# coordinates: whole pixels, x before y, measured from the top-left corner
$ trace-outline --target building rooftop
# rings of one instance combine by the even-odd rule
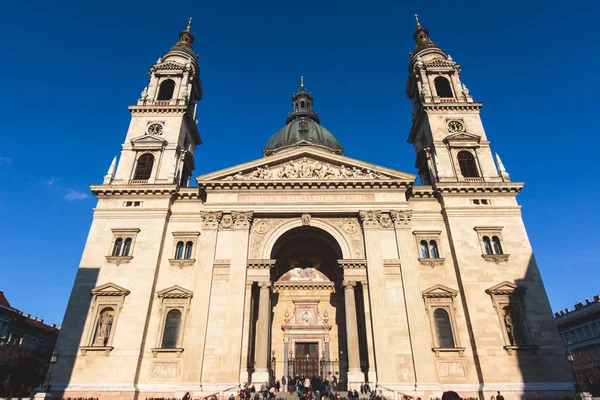
[[[589,315],[591,313],[600,311],[600,295],[593,296],[593,300],[586,298],[584,303],[580,301],[575,304],[573,310],[567,308],[558,312],[555,312],[554,316],[557,323],[563,323],[567,321],[575,318],[579,318],[585,315]]]

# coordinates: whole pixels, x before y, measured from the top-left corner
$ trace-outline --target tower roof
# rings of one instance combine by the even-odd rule
[[[175,51],[181,51],[187,54],[196,59],[197,57],[193,50],[192,45],[194,41],[194,37],[191,31],[192,18],[190,16],[186,29],[179,34],[179,40],[168,52]]]
[[[411,58],[413,58],[419,53],[425,50],[430,49],[434,49],[438,50],[443,53],[443,51],[429,38],[429,34],[428,30],[421,25],[417,14],[415,14],[416,24],[416,29],[413,35],[413,39],[415,40],[416,44],[414,51],[411,54]]]
[[[343,149],[338,141],[332,133],[324,127],[320,125],[320,119],[317,113],[313,109],[313,98],[311,93],[307,92],[304,85],[304,79],[302,76],[299,89],[292,97],[293,110],[288,115],[286,121],[286,125],[271,137],[263,151],[266,156],[283,148],[305,145],[315,145],[329,150],[338,154],[343,154]]]

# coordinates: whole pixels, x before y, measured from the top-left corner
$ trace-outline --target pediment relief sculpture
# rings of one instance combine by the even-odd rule
[[[329,179],[334,180],[357,179],[390,179],[389,176],[367,168],[362,168],[355,166],[335,165],[316,160],[309,159],[305,157],[301,159],[292,161],[271,167],[268,165],[260,166],[250,172],[246,173],[239,172],[224,178],[226,180],[283,180],[306,179],[325,180]]]

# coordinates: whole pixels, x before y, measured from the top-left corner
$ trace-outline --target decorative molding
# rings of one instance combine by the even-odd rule
[[[106,259],[108,263],[114,264],[118,266],[121,264],[129,263],[133,258],[133,256],[106,256]]]
[[[479,233],[486,234],[484,233],[494,234],[502,231],[503,227],[504,226],[475,226],[473,229]]]
[[[103,353],[103,355],[108,356],[110,353],[114,348],[113,346],[81,346],[80,348],[81,354],[85,356],[88,352],[96,352]]]
[[[157,357],[158,353],[175,354],[176,354],[178,358],[181,357],[181,353],[185,350],[182,348],[151,348],[152,354],[153,352],[153,357]]]
[[[423,265],[428,266],[432,268],[435,268],[436,266],[440,266],[444,264],[446,258],[419,258],[418,260],[422,266]]]
[[[302,225],[305,226],[310,226],[311,218],[311,214],[309,213],[303,213],[301,217]]]
[[[332,293],[336,292],[335,291],[335,284],[332,282],[276,282],[273,286],[274,293],[279,293],[283,290],[326,290]]]
[[[359,211],[359,217],[364,229],[378,229],[381,227],[380,223],[380,219],[381,211]]]
[[[200,232],[196,231],[191,231],[189,232],[172,232],[172,235],[177,238],[194,238],[199,236],[200,234]]]
[[[412,181],[399,179],[380,180],[374,179],[357,180],[353,181],[343,180],[274,180],[270,181],[258,180],[225,180],[203,181],[198,178],[198,184],[200,189],[205,191],[216,190],[226,190],[287,189],[317,190],[322,189],[343,189],[366,190],[405,190],[412,185]]]
[[[354,290],[354,289],[356,286],[356,281],[349,280],[345,280],[342,282],[342,286],[343,286],[345,290]]]
[[[437,284],[423,291],[422,294],[423,298],[455,298],[458,293],[458,291],[450,288],[441,284]]]
[[[462,357],[466,348],[465,347],[445,348],[437,347],[433,347],[431,351],[435,352],[436,357],[440,357],[440,353],[457,353]]]
[[[507,351],[507,352],[510,356],[514,353],[519,354],[519,353],[524,354],[537,354],[537,353],[539,346],[537,345],[506,345],[502,347]]]
[[[508,296],[521,295],[526,291],[526,287],[524,287],[508,281],[505,281],[490,288],[485,291],[488,294],[493,296],[504,295]]]
[[[140,228],[114,228],[110,230],[117,236],[135,235],[140,232]]]
[[[253,211],[242,212],[232,211],[231,215],[233,219],[233,229],[246,230],[250,228],[252,221],[253,215]]]
[[[347,260],[349,259],[344,259],[342,260],[338,260],[338,264],[340,268],[347,269],[365,269],[367,261],[364,259],[355,259]]]
[[[157,292],[157,296],[161,299],[179,299],[186,298],[188,299],[193,297],[193,292],[178,285],[174,285],[164,289]]]
[[[247,261],[247,268],[252,269],[268,269],[272,268],[275,264],[276,260],[266,259],[250,259],[248,260]]]
[[[268,290],[272,285],[270,281],[261,281],[263,282],[259,282],[258,285],[261,290]]]
[[[219,227],[219,230],[231,230],[233,225],[233,217],[231,214],[227,213],[222,216]]]
[[[113,283],[108,283],[98,286],[90,290],[91,294],[94,296],[127,296],[131,292],[124,288]]]
[[[510,255],[508,254],[482,254],[482,256],[485,260],[489,262],[493,262],[497,264],[508,261]]]
[[[177,185],[146,184],[140,185],[128,185],[115,184],[115,180],[113,180],[113,184],[109,185],[91,185],[90,188],[93,194],[97,197],[126,196],[136,195],[139,196],[163,196],[168,197],[177,194]]]
[[[411,223],[412,215],[412,210],[403,210],[399,211],[393,210],[389,212],[394,223],[394,227],[397,229],[402,228],[409,228]]]
[[[194,265],[196,261],[196,259],[170,259],[168,260],[170,264],[170,265],[175,266],[181,268],[179,269],[186,267],[190,267]]]
[[[200,212],[200,216],[202,223],[202,228],[206,230],[217,230],[219,226],[219,223],[222,217],[223,213],[221,212]]]

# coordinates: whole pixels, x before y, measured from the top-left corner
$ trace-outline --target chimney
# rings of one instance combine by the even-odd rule
[[[36,321],[37,321],[37,316],[33,317],[33,320]]]
[[[578,310],[583,309],[583,305],[584,306],[582,302],[577,302],[575,305],[575,309]]]
[[[25,314],[26,319],[27,318],[30,318],[30,314]]]
[[[596,302],[600,301],[600,295],[597,295],[593,297]]]
[[[592,303],[589,298],[586,298],[585,301],[586,305],[588,305]]]
[[[43,323],[44,321],[44,319],[40,319],[39,322]]]
[[[51,324],[50,326],[51,328],[55,328],[56,326],[56,324]]]
[[[559,312],[555,312],[554,315],[556,317],[560,317],[560,313]]]

